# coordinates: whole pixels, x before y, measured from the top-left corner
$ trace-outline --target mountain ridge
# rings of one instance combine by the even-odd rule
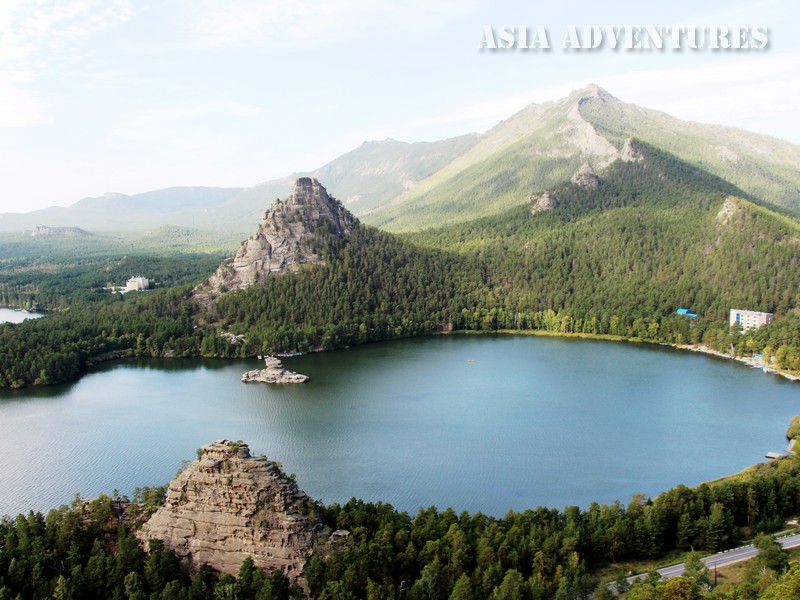
[[[169,188],[130,196],[110,194],[100,198],[86,198],[67,208],[52,207],[31,213],[0,213],[0,231],[31,229],[35,226],[74,226],[93,231],[151,230],[166,224],[245,235],[269,202],[288,193],[295,178],[302,176],[316,177],[366,223],[397,232],[452,224],[501,212],[570,179],[585,162],[598,172],[611,163],[627,138],[636,136],[730,181],[768,205],[782,206],[791,211],[800,210],[800,146],[767,136],[725,126],[687,122],[657,111],[622,102],[597,84],[591,84],[560,99],[528,105],[482,134],[468,134],[434,142],[402,142],[391,139],[367,142],[312,171],[299,173],[244,188]]]

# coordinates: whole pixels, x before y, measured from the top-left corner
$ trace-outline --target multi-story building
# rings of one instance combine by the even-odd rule
[[[138,277],[134,277],[127,280],[125,288],[125,291],[138,291],[142,290],[149,289],[149,279],[139,276]]]
[[[773,322],[774,315],[773,313],[736,309],[730,309],[730,326],[739,325],[742,331],[746,331],[750,329],[758,328],[762,326]]]

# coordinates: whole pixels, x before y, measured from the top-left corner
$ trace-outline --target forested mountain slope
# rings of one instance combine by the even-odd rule
[[[617,145],[629,137],[635,137],[729,181],[741,189],[768,203],[788,208],[797,211],[800,207],[800,147],[780,139],[735,128],[680,120],[665,113],[623,102],[605,93],[587,98],[580,106],[580,113],[600,134]]]
[[[504,305],[525,313],[548,309],[569,311],[573,319],[596,318],[604,324],[615,315],[621,324],[671,314],[679,307],[689,307],[712,319],[726,320],[729,307],[741,307],[785,313],[796,306],[799,281],[800,229],[797,220],[778,214],[744,198],[745,194],[727,182],[642,142],[633,142],[635,158],[617,161],[603,174],[599,187],[565,184],[551,191],[557,205],[552,209],[530,214],[534,201],[500,215],[448,228],[408,236],[413,243],[479,257],[488,274],[487,283],[494,289],[503,290]],[[503,327],[512,326],[505,308]],[[616,328],[608,333],[632,334]]]

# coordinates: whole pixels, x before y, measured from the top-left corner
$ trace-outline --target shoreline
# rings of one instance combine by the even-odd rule
[[[796,381],[800,380],[800,376],[791,373],[766,364],[762,358],[755,358],[755,356],[745,356],[739,357],[726,353],[718,351],[701,344],[696,346],[688,345],[672,345],[674,348],[718,357],[733,360],[747,365],[753,368],[761,369],[765,373],[778,375],[792,381]]]
[[[710,348],[702,344],[698,345],[684,344],[672,344],[664,342],[654,342],[637,338],[630,338],[608,334],[568,333],[540,330],[519,330],[499,329],[492,331],[466,330],[455,330],[451,332],[436,334],[437,335],[450,335],[454,334],[469,335],[501,334],[508,335],[528,335],[548,337],[588,339],[594,340],[626,342],[636,344],[648,344],[669,347],[677,350],[688,351],[736,361],[747,365],[753,368],[761,369],[766,373],[780,376],[791,381],[800,381],[800,375],[779,369],[773,366],[766,365],[762,359],[758,359],[753,356],[745,356],[739,357]]]

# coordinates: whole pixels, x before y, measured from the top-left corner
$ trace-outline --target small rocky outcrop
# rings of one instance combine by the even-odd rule
[[[722,225],[728,225],[742,210],[739,206],[734,198],[728,195],[716,216],[717,221]]]
[[[164,505],[148,520],[136,534],[146,544],[151,540],[160,540],[180,558],[195,569],[205,564],[220,572],[236,574],[244,560],[250,556],[256,567],[271,571],[281,569],[292,582],[305,587],[303,571],[321,527],[313,509],[313,502],[285,475],[277,464],[263,457],[252,457],[245,443],[220,440],[199,449],[197,459],[170,483]]]
[[[531,214],[552,210],[560,204],[559,200],[549,192],[545,192],[540,195],[535,194],[531,196],[529,200],[531,203]]]
[[[265,357],[265,369],[253,370],[244,373],[241,378],[241,382],[252,382],[275,383],[283,384],[286,383],[303,383],[309,380],[308,376],[286,370],[279,359],[274,357]]]
[[[581,187],[590,187],[595,188],[600,185],[600,178],[596,175],[589,162],[584,162],[582,166],[578,169],[571,179],[572,183]]]
[[[323,259],[320,255],[325,240],[330,236],[338,238],[349,236],[357,221],[338,201],[330,197],[325,189],[316,179],[304,177],[297,180],[289,196],[284,200],[278,199],[265,214],[256,233],[242,243],[235,256],[223,263],[207,282],[196,289],[196,294],[212,298],[226,291],[245,288],[269,276],[298,271],[302,266],[322,263]]]
[[[641,149],[635,144],[631,138],[627,138],[620,154],[620,159],[625,162],[631,162],[640,163],[644,162],[645,158],[644,154]]]

